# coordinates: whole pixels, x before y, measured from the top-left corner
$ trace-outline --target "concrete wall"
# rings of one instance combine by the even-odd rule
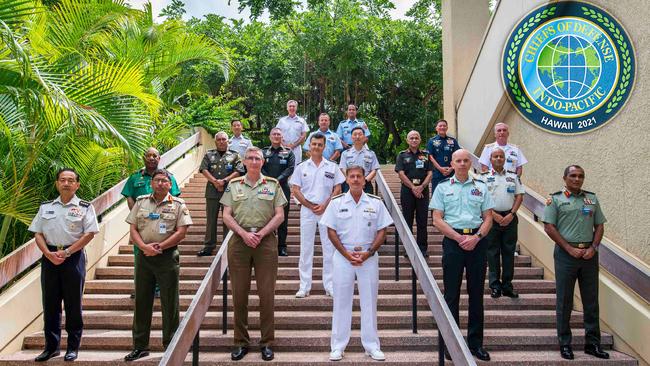
[[[590,1],[605,9],[617,18],[626,29],[635,47],[637,65],[635,86],[627,103],[618,115],[605,126],[593,132],[575,136],[556,135],[540,130],[525,120],[509,105],[501,115],[501,120],[509,124],[511,129],[511,141],[522,148],[529,161],[524,170],[524,183],[541,194],[553,193],[562,187],[562,171],[568,164],[578,164],[584,167],[586,172],[585,189],[597,193],[608,221],[605,228],[605,235],[615,243],[650,266],[650,236],[648,232],[650,216],[650,122],[648,118],[650,110],[650,71],[647,64],[650,59],[650,38],[647,34],[650,30],[650,8],[647,0],[628,0],[616,2],[601,0]],[[495,86],[495,92],[504,92],[500,84]]]

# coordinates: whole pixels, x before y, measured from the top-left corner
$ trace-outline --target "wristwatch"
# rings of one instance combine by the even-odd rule
[[[372,248],[371,247],[368,251],[370,254],[370,256],[373,256],[376,252],[376,250]]]
[[[64,251],[66,258],[70,257],[72,253],[70,253],[69,248],[65,248]]]
[[[481,232],[479,231],[477,231],[475,235],[480,239],[484,237],[483,236]]]

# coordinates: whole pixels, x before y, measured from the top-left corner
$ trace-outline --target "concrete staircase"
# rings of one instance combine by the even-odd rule
[[[560,359],[555,332],[555,284],[543,278],[543,269],[532,266],[531,257],[520,255],[516,259],[514,288],[521,294],[519,299],[492,299],[485,291],[485,347],[490,351],[494,365],[637,365],[636,360],[624,354],[610,350],[611,360],[601,360],[583,354],[584,336],[581,313],[575,312],[572,319],[576,360],[570,362]],[[280,257],[276,295],[276,358],[272,363],[314,365],[329,363],[328,358],[331,329],[332,300],[324,295],[321,279],[321,250],[317,239],[313,290],[310,298],[294,299],[294,293],[298,289],[299,219],[298,207],[292,203],[289,221],[288,257]],[[133,288],[133,263],[132,246],[120,246],[119,254],[109,258],[108,267],[97,269],[96,278],[87,281],[83,303],[85,329],[78,364],[111,365],[121,364],[123,356],[131,350],[131,327],[133,315],[133,301],[128,297]],[[384,364],[416,365],[437,365],[437,332],[424,296],[420,294],[417,299],[418,317],[418,334],[412,333],[411,269],[400,247],[400,281],[395,282],[394,231],[391,227],[386,244],[380,250],[380,292],[378,302],[378,325],[382,348],[388,357]],[[187,237],[181,244],[181,312],[187,309],[212,259],[195,257],[195,253],[201,248],[205,225],[204,178],[198,174],[183,188],[182,197],[186,200],[194,221]],[[221,333],[222,311],[220,291],[214,299],[203,325],[200,342],[202,364],[231,363],[229,353],[232,343],[232,301],[228,305],[228,334]],[[41,332],[25,337],[21,353],[0,357],[0,365],[22,365],[30,363],[43,347],[44,337]],[[359,302],[355,299],[352,337],[344,359],[337,364],[359,364],[373,361],[363,353],[359,337]],[[156,300],[151,343],[153,354],[137,364],[157,364],[162,354],[160,305]],[[429,225],[430,255],[428,259],[434,278],[441,278],[441,235]],[[253,345],[259,340],[258,299],[253,281],[249,320]],[[399,203],[399,181],[392,168],[385,167],[383,171]],[[265,364],[254,345],[241,364]],[[461,329],[466,326],[467,296],[461,297]],[[611,350],[613,339],[609,334],[603,334],[603,346]],[[64,363],[61,356],[48,363]],[[66,337],[64,331],[62,345],[65,350]]]

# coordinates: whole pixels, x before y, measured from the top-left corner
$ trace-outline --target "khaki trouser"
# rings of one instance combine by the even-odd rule
[[[274,340],[274,299],[277,274],[278,258],[277,237],[272,234],[265,236],[257,248],[253,248],[246,246],[241,236],[234,234],[228,246],[228,261],[232,286],[234,317],[234,342],[236,346],[249,346],[250,338],[248,331],[248,299],[251,281],[251,268],[255,268],[255,274],[260,306],[260,321],[261,333],[260,346],[270,346]]]

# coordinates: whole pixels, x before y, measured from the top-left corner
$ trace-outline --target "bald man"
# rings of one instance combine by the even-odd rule
[[[481,166],[482,172],[486,172],[492,169],[492,164],[490,159],[492,151],[498,147],[505,151],[506,158],[504,168],[508,171],[515,171],[518,176],[521,177],[523,170],[523,165],[528,162],[522,151],[516,145],[508,143],[509,133],[509,128],[507,124],[503,123],[497,123],[494,128],[496,142],[485,145],[485,146],[479,159]]]

